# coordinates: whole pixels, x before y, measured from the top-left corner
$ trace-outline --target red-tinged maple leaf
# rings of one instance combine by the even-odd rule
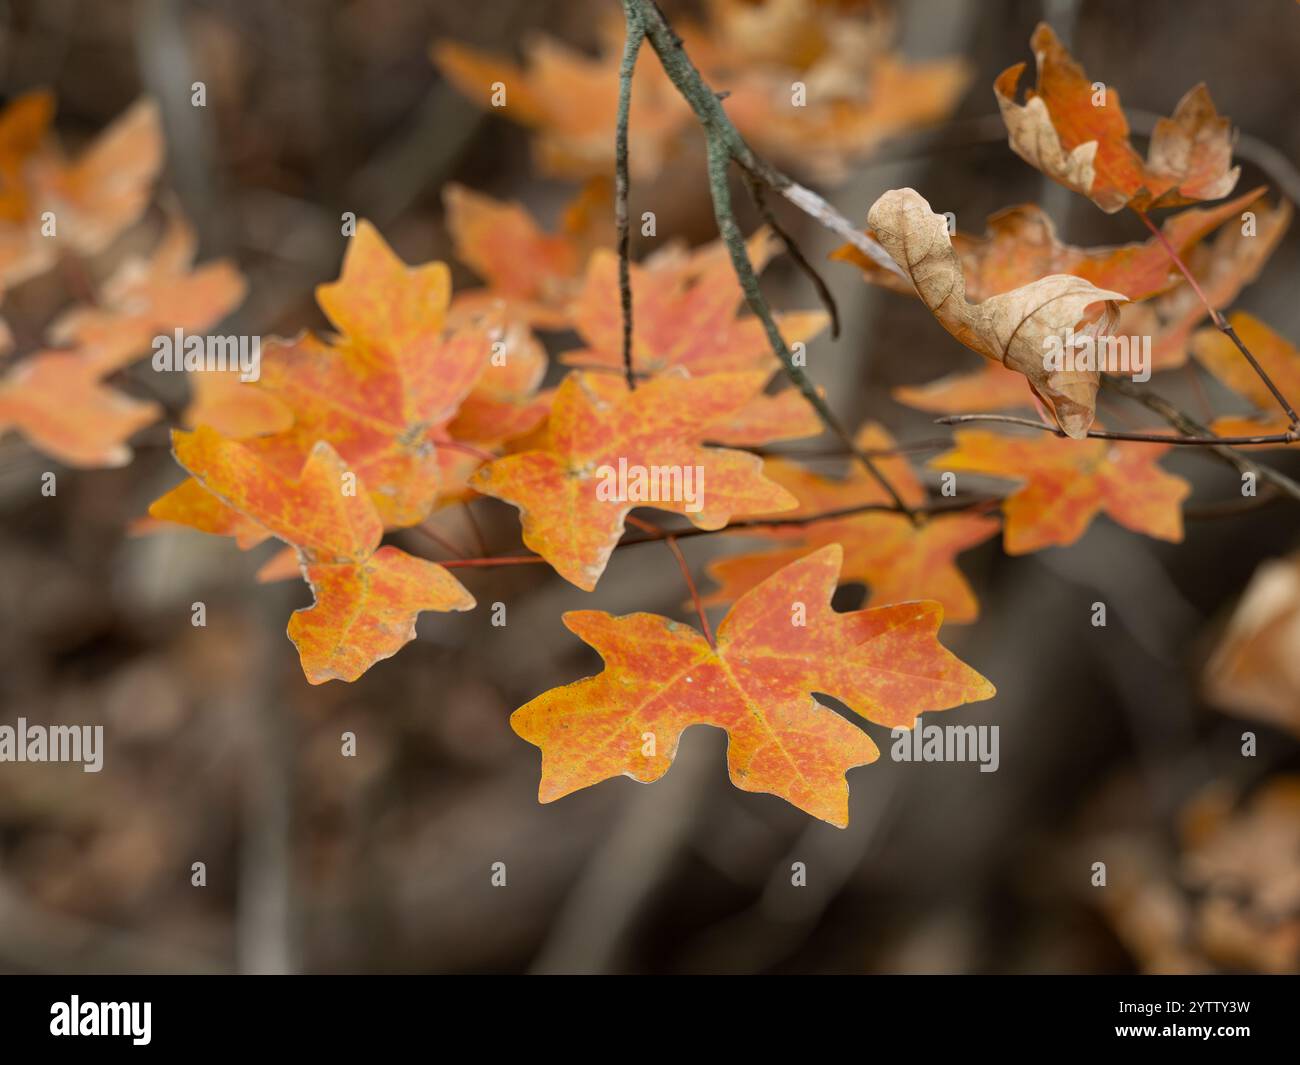
[[[1203,83],[1182,97],[1172,117],[1159,119],[1152,133],[1147,160],[1143,161],[1130,144],[1128,125],[1115,88],[1097,87],[1070,56],[1048,25],[1040,22],[1031,39],[1038,67],[1037,90],[1027,90],[1025,104],[1016,102],[1024,62],[1008,68],[995,80],[994,91],[1008,131],[1011,148],[1023,159],[1063,185],[1086,196],[1109,214],[1128,206],[1141,211],[1221,198],[1232,193],[1241,169],[1231,166],[1234,135],[1229,120],[1219,116]]]
[[[923,516],[916,526],[903,514],[869,511],[795,526],[785,525],[746,530],[745,535],[786,545],[780,549],[743,554],[710,562],[708,572],[722,586],[705,600],[706,604],[730,602],[809,549],[837,542],[845,553],[841,582],[861,582],[871,589],[870,606],[916,599],[934,599],[943,606],[945,619],[959,624],[974,621],[978,614],[978,599],[955,564],[955,556],[989,539],[1000,528],[998,520],[977,514]],[[892,501],[876,479],[855,465],[843,479],[821,476],[788,459],[768,459],[763,472],[799,499],[799,507],[777,517],[801,518],[871,505],[889,506]],[[883,455],[874,461],[909,506],[921,506],[926,492],[904,457]],[[864,451],[883,451],[895,446],[892,437],[880,426],[866,425],[854,441]]]
[[[567,329],[567,305],[581,283],[582,272],[591,250],[613,242],[612,193],[607,180],[600,179],[589,182],[565,211],[559,233],[546,233],[520,203],[499,201],[455,183],[445,186],[443,194],[447,223],[458,257],[486,282],[487,288],[457,294],[455,312],[483,310],[483,303],[503,300],[512,318],[519,318],[539,329]]]
[[[643,374],[658,374],[671,367],[682,367],[693,375],[750,370],[773,363],[774,356],[760,319],[736,316],[743,297],[730,260],[715,243],[680,259],[674,254],[646,265],[632,264],[630,274],[634,310],[632,354],[634,370]],[[599,250],[590,257],[584,285],[571,306],[571,322],[589,347],[563,353],[560,358],[567,366],[620,368],[623,363],[623,325],[618,280],[618,256],[610,250]],[[820,310],[776,315],[782,334],[789,344],[805,342],[827,327],[830,318]],[[756,271],[762,270],[777,249],[769,231],[763,228],[750,237],[747,248]]]
[[[848,823],[846,770],[876,760],[879,750],[865,733],[817,701],[814,691],[834,697],[868,720],[891,728],[912,727],[918,714],[992,697],[993,685],[942,647],[936,637],[943,611],[936,602],[917,602],[841,614],[830,608],[842,553],[832,544],[794,562],[742,597],[721,623],[714,648],[695,629],[647,612],[617,617],[596,610],[565,613],[565,626],[599,652],[606,666],[601,674],[547,692],[515,711],[510,722],[516,732],[543,752],[539,799],[545,803],[623,773],[646,783],[662,777],[673,761],[682,731],[702,723],[728,732],[728,773],[738,789],[777,795],[810,814],[843,828]]]
[[[775,357],[760,319],[736,316],[743,297],[729,256],[720,241],[686,253],[674,248],[630,268],[633,299],[633,368],[640,374],[656,375],[676,366],[695,376],[767,368],[775,373]],[[573,366],[618,369],[623,366],[623,325],[619,295],[617,255],[599,250],[590,258],[584,287],[571,306],[572,323],[590,347],[561,354],[560,361]],[[818,435],[823,428],[815,412],[798,393],[788,389],[773,395],[759,396],[725,426],[715,426],[714,441],[745,447]],[[803,344],[826,328],[830,318],[820,310],[774,315],[787,345]],[[756,271],[761,271],[777,249],[770,231],[762,228],[749,238],[747,252]]]
[[[753,454],[701,445],[713,424],[733,416],[759,392],[767,375],[761,371],[747,374],[717,374],[696,378],[671,373],[641,384],[631,393],[620,376],[572,372],[560,386],[552,408],[545,447],[508,455],[482,467],[469,482],[476,491],[505,500],[520,509],[524,542],[549,562],[562,576],[584,590],[592,591],[623,531],[624,517],[639,504],[684,515],[700,528],[719,529],[735,514],[775,512],[796,504],[788,493],[763,477],[761,460]]]
[[[965,471],[1024,483],[1004,500],[1004,547],[1009,554],[1024,554],[1048,547],[1071,545],[1081,536],[1098,513],[1104,512],[1127,529],[1164,540],[1178,542],[1184,537],[1180,504],[1191,491],[1186,480],[1163,471],[1156,462],[1170,445],[1094,439],[1074,440],[1051,436],[1017,437],[981,430],[957,430],[954,449],[930,460],[930,467],[944,471]]]
[[[287,633],[298,648],[306,678],[314,685],[333,679],[353,681],[377,661],[390,657],[415,636],[415,619],[422,610],[467,610],[475,606],[473,598],[445,568],[390,547],[379,547],[384,523],[361,482],[327,442],[316,443],[296,479],[263,462],[247,445],[227,439],[206,426],[191,432],[173,431],[173,452],[178,462],[219,500],[297,549],[304,576],[314,592],[314,605],[294,612]]]
[[[0,433],[15,428],[37,449],[74,467],[114,467],[129,464],[133,453],[126,442],[136,431],[157,420],[162,410],[156,403],[134,399],[100,383],[100,374],[91,361],[76,353],[50,350],[32,355],[15,366],[0,382]]]
[[[976,301],[1017,288],[1054,273],[1082,277],[1099,287],[1124,293],[1132,301],[1144,300],[1170,289],[1181,277],[1163,244],[1156,238],[1114,247],[1081,248],[1061,243],[1049,216],[1036,205],[1028,204],[1003,209],[988,218],[983,238],[958,232],[951,238],[966,280],[967,298]],[[1262,186],[1235,199],[1211,208],[1190,208],[1165,220],[1161,233],[1184,259],[1205,236],[1228,220],[1238,218],[1242,211],[1265,193]],[[831,258],[856,264],[870,283],[915,296],[914,286],[864,255],[855,245],[845,244],[831,254]]]
[[[0,146],[0,177],[7,191],[0,198],[0,277],[13,284],[39,274],[54,264],[62,246],[70,246],[81,254],[94,255],[104,250],[120,232],[138,220],[147,205],[153,182],[164,158],[161,125],[157,104],[148,100],[139,101],[116,119],[75,161],[69,162],[47,134],[54,107],[49,94],[32,94],[14,103],[19,113],[11,119],[7,145]],[[41,215],[52,211],[57,224],[54,233],[42,232]]]
[[[526,45],[524,65],[447,40],[434,45],[432,59],[445,78],[473,104],[535,129],[534,156],[542,172],[565,178],[607,177],[614,172],[614,141],[619,87],[620,45],[607,46],[597,58],[588,57],[549,37],[536,37]],[[658,173],[691,115],[688,106],[672,86],[655,56],[645,47],[639,56],[634,77],[636,90],[631,96],[629,122],[629,162],[633,178],[652,178]]]
[[[955,373],[920,386],[899,386],[891,391],[891,396],[900,403],[920,410],[947,414],[998,411],[1025,407],[1033,409],[1033,394],[1025,377],[998,364],[987,362],[979,370]]]
[[[294,422],[288,430],[251,441],[248,446],[285,476],[297,471],[318,440],[328,441],[366,484],[387,527],[415,525],[429,513],[437,498],[440,468],[435,440],[487,367],[496,324],[476,319],[449,332],[445,331],[450,295],[450,271],[440,262],[410,268],[395,255],[372,225],[362,220],[348,247],[339,281],[317,287],[318,303],[342,336],[325,340],[307,333],[288,341],[270,339],[264,344],[259,386],[292,412]]]
[[[1228,336],[1214,328],[1204,328],[1192,336],[1190,345],[1193,357],[1226,387],[1246,399],[1257,411],[1253,415],[1224,415],[1213,422],[1212,429],[1217,435],[1240,436],[1285,433],[1290,427],[1289,420],[1281,410],[1274,396]],[[1228,322],[1281,393],[1289,399],[1300,395],[1300,350],[1257,318],[1244,312],[1234,312]]]
[[[1210,244],[1196,247],[1186,261],[1207,300],[1220,311],[1233,302],[1242,289],[1257,277],[1286,232],[1293,214],[1293,207],[1283,199],[1275,208],[1261,202],[1240,225],[1225,226]],[[1185,364],[1192,331],[1209,316],[1205,304],[1189,284],[1182,282],[1169,291],[1145,303],[1127,304],[1122,309],[1116,335],[1151,338],[1152,368],[1157,371],[1177,368]]]

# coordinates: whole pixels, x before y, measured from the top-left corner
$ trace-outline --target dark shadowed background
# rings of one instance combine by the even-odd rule
[[[102,722],[109,739],[104,771],[0,763],[0,969],[22,971],[1108,972],[1170,968],[1295,969],[1300,963],[1300,910],[1255,912],[1247,873],[1230,898],[1245,911],[1230,947],[1206,947],[1182,827],[1207,788],[1235,796],[1300,765],[1300,746],[1283,731],[1222,714],[1201,698],[1199,672],[1256,566],[1298,546],[1294,505],[1188,522],[1185,544],[1157,543],[1099,519],[1077,546],[1009,559],[994,540],[961,559],[983,605],[977,625],[944,628],[944,642],[998,685],[997,699],[960,709],[952,720],[1001,726],[1000,769],[892,763],[887,729],[866,725],[885,757],[851,773],[851,827],[841,831],[727,782],[721,732],[689,730],[673,770],[654,786],[619,778],[545,806],[536,801],[539,753],[509,730],[510,711],[547,688],[595,672],[599,659],[558,622],[564,609],[649,610],[690,621],[673,557],[653,544],[617,552],[596,593],[583,593],[540,566],[465,574],[479,603],[508,602],[509,625],[492,628],[488,611],[422,617],[418,640],[353,684],[307,685],[283,628],[290,610],[311,600],[303,583],[254,584],[263,555],[188,530],[133,538],[124,529],[180,477],[158,425],[140,434],[135,462],[121,470],[61,471],[57,498],[33,490],[50,463],[12,434],[0,442],[0,721]],[[356,0],[82,0],[10,0],[0,5],[0,94],[52,87],[64,143],[85,142],[143,93],[160,99],[169,150],[163,179],[199,230],[201,260],[230,255],[249,279],[249,296],[224,331],[268,335],[324,326],[312,288],[338,275],[341,212],[372,219],[406,261],[454,260],[439,193],[449,180],[521,202],[550,225],[575,187],[537,175],[526,131],[465,101],[429,62],[429,44],[443,37],[510,54],[534,31],[593,48],[596,13],[618,8],[612,0]],[[1144,240],[1142,224],[1054,187],[1008,150],[990,86],[1002,68],[1027,59],[1033,25],[1047,17],[1091,75],[1121,87],[1126,107],[1163,115],[1200,79],[1247,138],[1240,187],[1299,195],[1300,6],[1289,1],[905,2],[898,4],[899,46],[909,58],[965,57],[974,75],[951,121],[889,142],[826,195],[855,222],[883,190],[910,184],[973,233],[1000,206],[1038,200],[1071,244]],[[935,436],[929,416],[893,403],[888,389],[978,365],[917,303],[866,286],[851,268],[827,264],[846,330],[810,345],[809,370],[846,420],[879,419],[901,440]],[[716,237],[699,160],[634,185],[631,211],[657,210],[660,236],[702,243]],[[1300,339],[1295,228],[1236,304]],[[67,296],[40,279],[6,294],[3,312],[23,353]],[[1174,454],[1164,465],[1192,481],[1199,503],[1233,497],[1237,475],[1200,454]],[[763,282],[774,307],[814,307],[812,286],[780,258]],[[516,511],[489,500],[474,505],[494,553],[519,547]],[[781,214],[818,264],[839,242],[801,215]],[[745,541],[703,536],[685,546],[694,569]],[[1180,370],[1160,382],[1163,393],[1196,411],[1199,388]],[[1292,833],[1275,876],[1300,876],[1300,836]],[[1092,862],[1108,861],[1111,887],[1090,886]],[[1260,755],[1241,758],[1241,731],[1258,731]],[[210,106],[190,107],[189,84],[206,81]],[[342,731],[357,733],[359,757],[339,757]],[[207,628],[188,624],[193,601],[207,602]],[[790,886],[793,861],[807,863],[808,887]],[[1108,627],[1090,625],[1093,602],[1108,603]],[[206,862],[208,886],[191,887],[192,862]],[[492,863],[506,863],[507,886],[490,885]],[[836,605],[857,606],[862,590],[846,589]],[[1269,457],[1295,476],[1300,461]],[[1217,407],[1229,395],[1204,383]],[[458,287],[476,279],[457,263]]]

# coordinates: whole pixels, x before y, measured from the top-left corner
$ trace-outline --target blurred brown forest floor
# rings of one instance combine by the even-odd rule
[[[976,627],[945,629],[945,642],[999,685],[997,699],[962,709],[961,723],[1001,725],[1001,769],[891,763],[885,730],[873,729],[885,758],[852,774],[852,827],[842,832],[726,782],[722,734],[693,729],[668,777],[649,787],[622,778],[543,807],[536,802],[538,752],[509,731],[509,712],[540,691],[596,670],[596,657],[557,623],[563,609],[651,610],[685,618],[673,559],[653,546],[619,552],[594,597],[532,566],[475,575],[479,603],[509,602],[509,625],[493,629],[486,611],[421,619],[419,640],[351,685],[307,686],[282,629],[289,610],[310,599],[301,583],[256,587],[251,576],[262,559],[190,532],[132,539],[124,527],[179,478],[160,431],[150,430],[128,468],[62,474],[56,499],[32,498],[30,483],[49,464],[12,436],[0,443],[0,720],[104,722],[116,738],[102,774],[66,767],[0,766],[0,968],[13,970],[608,971],[1121,971],[1160,964],[1132,931],[1090,898],[1089,865],[1110,855],[1095,833],[1118,833],[1134,864],[1176,875],[1179,818],[1209,784],[1248,790],[1269,774],[1300,766],[1295,741],[1260,725],[1262,757],[1240,758],[1241,721],[1211,710],[1198,695],[1197,668],[1257,564],[1296,548],[1294,509],[1190,523],[1185,544],[1156,544],[1100,520],[1078,546],[1010,560],[992,543],[962,559],[984,605]],[[449,179],[520,201],[549,222],[571,190],[535,175],[523,131],[471,107],[437,76],[426,46],[442,36],[508,52],[532,29],[591,45],[594,3],[482,0],[477,3],[12,0],[0,10],[0,89],[6,97],[42,84],[57,91],[59,133],[74,144],[159,85],[205,80],[210,107],[164,109],[169,148],[165,180],[199,227],[202,258],[233,255],[251,284],[231,331],[267,335],[323,325],[311,292],[338,272],[341,212],[372,218],[408,262],[453,258],[438,193]],[[900,4],[901,47],[913,58],[963,54],[976,72],[952,128],[994,113],[993,76],[1023,58],[1034,22],[1050,17],[1090,72],[1122,86],[1126,105],[1164,114],[1191,83],[1207,81],[1223,114],[1290,160],[1300,158],[1296,109],[1300,22],[1279,2],[926,3]],[[988,212],[1040,198],[1073,244],[1143,239],[1139,223],[1056,193],[1008,150],[1002,137],[890,144],[831,197],[854,220],[883,189],[910,183],[977,232]],[[826,273],[847,314],[845,336],[815,341],[809,362],[846,418],[878,417],[901,439],[934,436],[928,417],[893,404],[887,390],[972,365],[920,306],[868,288],[842,267]],[[713,238],[703,174],[673,171],[633,190],[633,210],[658,209],[662,236]],[[1296,228],[1239,302],[1293,339],[1300,336]],[[1168,461],[1207,499],[1230,496],[1235,479],[1194,454]],[[813,290],[782,261],[764,283],[776,307],[813,307]],[[495,552],[518,544],[515,511],[488,502],[480,512]],[[35,283],[6,296],[6,314],[49,315],[54,297]],[[1139,930],[1158,927],[1171,907],[1158,890],[1135,903]],[[791,217],[813,261],[823,261],[835,240]],[[1241,951],[1240,968],[1294,965],[1295,954]],[[358,734],[359,758],[338,758],[341,731]],[[720,549],[711,537],[690,545],[696,567]],[[789,888],[790,862],[808,863],[809,887]],[[1090,603],[1107,601],[1112,625],[1092,629]],[[207,602],[208,628],[189,627],[189,604]],[[208,887],[190,887],[191,862],[207,863]],[[1194,408],[1194,393],[1176,377],[1167,391]],[[1247,160],[1241,189],[1270,179]],[[495,861],[507,863],[508,887],[489,885]]]

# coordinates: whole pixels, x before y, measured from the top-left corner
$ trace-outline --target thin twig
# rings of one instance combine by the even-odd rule
[[[1251,436],[1220,437],[1216,436],[1195,436],[1090,430],[1086,434],[1088,438],[1173,445],[1214,447],[1231,445],[1244,446],[1293,443],[1300,440],[1300,433],[1294,430],[1282,433]],[[945,416],[935,420],[936,424],[951,425],[970,423],[998,423],[1022,426],[1048,432],[1062,439],[1068,435],[1056,425],[1048,425],[1036,420],[1011,415],[978,413]]]
[[[763,324],[771,346],[781,362],[788,377],[814,409],[823,423],[887,492],[899,510],[915,522],[916,518],[902,496],[871,459],[858,448],[848,430],[831,410],[810,379],[797,364],[761,294],[742,234],[733,213],[728,176],[731,155],[719,141],[710,140],[708,144],[709,183],[719,232],[728,251],[747,304]]]
[[[779,458],[797,460],[854,458],[854,453],[841,447],[803,449],[766,446],[735,448],[766,458]],[[944,450],[951,447],[951,438],[930,438],[887,448],[862,448],[861,453],[871,457],[889,457],[922,452]]]
[[[615,546],[615,550],[642,544],[684,539],[757,529],[807,526],[826,521],[870,513],[906,514],[894,503],[870,503],[835,509],[814,514],[788,518],[750,519],[731,523],[719,529],[692,527],[669,531],[645,522],[628,518],[628,523],[644,531],[645,535],[622,540]],[[1003,501],[1000,495],[938,501],[911,509],[910,514],[928,516],[991,509]],[[512,555],[480,558],[462,558],[438,561],[445,568],[478,568],[547,563],[541,555]]]
[[[701,124],[706,141],[710,190],[719,232],[728,249],[748,307],[761,320],[770,343],[791,382],[796,385],[822,421],[895,501],[898,510],[915,523],[918,518],[868,455],[863,454],[794,359],[763,298],[732,208],[728,176],[730,162],[734,161],[756,181],[776,191],[863,250],[871,259],[901,275],[901,271],[883,247],[860,231],[815,194],[799,186],[754,153],[725,114],[716,93],[707,85],[682,46],[682,38],[673,30],[654,0],[622,0],[629,42],[639,36],[650,42],[670,80],[693,110]]]
[[[410,527],[411,531],[420,534],[458,558],[464,558],[466,554],[448,539],[424,523],[420,523]]]
[[[676,560],[680,569],[701,625],[702,631],[711,647],[716,647],[714,639],[701,598],[685,558],[677,544],[675,535],[650,522],[628,515],[625,520],[629,524],[648,534],[652,539],[664,541]]]
[[[547,561],[541,556],[497,556],[482,558],[466,558],[446,560],[440,560],[439,564],[445,568],[488,568],[498,566],[523,565],[530,564],[542,564]]]
[[[716,643],[702,601],[686,560],[677,542],[677,536],[670,534],[665,537],[665,542],[677,561],[686,583],[704,635],[711,648],[716,649]]]
[[[1160,395],[1115,375],[1103,374],[1101,380],[1102,386],[1136,401],[1163,418],[1182,433],[1189,436],[1212,437],[1213,432]],[[1291,497],[1300,500],[1300,485],[1290,477],[1270,467],[1260,465],[1226,445],[1220,443],[1206,449],[1240,472],[1253,474],[1257,479],[1270,483]]]
[[[1137,215],[1160,243],[1199,299],[1207,309],[1213,324],[1233,342],[1257,375],[1270,391],[1288,418],[1290,426],[1294,429],[1300,422],[1300,418],[1291,404],[1243,342],[1224,316],[1211,302],[1192,273],[1168,239],[1144,211],[1138,210]]]
[[[628,203],[629,189],[628,132],[632,81],[639,50],[645,38],[643,24],[633,13],[629,0],[624,0],[626,34],[620,67],[615,156],[615,212],[618,235],[619,281],[623,331],[623,362],[627,386],[630,392],[636,389],[636,377],[633,371],[633,305],[630,275],[630,232]]]
[[[796,241],[781,225],[767,203],[763,187],[750,173],[744,172],[745,181],[755,207],[765,222],[781,241],[787,253],[813,285],[830,318],[831,338],[839,339],[841,327],[838,306],[827,284],[821,274],[809,261]]]
[[[805,516],[785,518],[751,519],[735,522],[716,530],[693,527],[641,538],[632,538],[619,542],[618,548],[659,541],[669,535],[679,539],[757,529],[807,526],[821,522],[871,513],[883,513],[902,514],[898,507],[889,503],[872,503],[840,508]],[[986,509],[1002,503],[1001,495],[958,499],[948,499],[913,508],[912,514],[930,516]]]

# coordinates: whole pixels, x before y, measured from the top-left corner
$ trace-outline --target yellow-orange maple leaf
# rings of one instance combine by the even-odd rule
[[[998,364],[987,362],[975,371],[954,373],[922,385],[897,387],[891,391],[892,397],[902,404],[921,410],[938,413],[968,413],[989,412],[1033,406],[1033,394],[1025,377]]]
[[[743,297],[730,260],[716,242],[693,252],[682,260],[672,255],[646,265],[632,264],[630,274],[634,310],[632,348],[633,367],[638,373],[654,375],[672,367],[682,367],[693,375],[750,370],[775,362],[762,322],[755,317],[739,317],[737,311]],[[564,353],[560,361],[573,366],[620,368],[623,362],[623,323],[619,295],[617,254],[602,249],[591,256],[583,287],[572,304],[572,323],[589,347]],[[788,345],[807,341],[829,325],[828,315],[821,310],[789,313],[775,316]],[[763,268],[776,250],[771,233],[763,228],[749,238],[748,251],[756,272]]]
[[[492,356],[482,374],[461,403],[454,418],[446,428],[452,439],[482,446],[491,446],[522,437],[536,429],[546,419],[553,397],[553,390],[539,390],[549,364],[545,350],[522,321],[510,321],[491,335]]]
[[[423,610],[467,610],[475,606],[473,598],[445,568],[390,547],[379,547],[384,523],[364,487],[328,442],[316,443],[297,477],[291,479],[263,461],[244,444],[226,439],[208,426],[189,432],[173,431],[173,454],[208,492],[298,550],[303,572],[315,595],[314,605],[294,612],[287,633],[298,648],[306,679],[315,685],[333,679],[353,681],[377,661],[390,657],[415,636],[415,618]]]
[[[612,192],[606,180],[590,181],[565,211],[559,233],[545,233],[521,203],[500,201],[452,182],[443,191],[446,222],[455,246],[456,256],[486,282],[487,288],[457,294],[455,311],[480,310],[487,301],[503,301],[510,315],[541,329],[562,329],[568,327],[567,304],[580,285],[587,257],[597,246],[613,243]]]
[[[516,711],[510,721],[516,733],[543,751],[539,800],[546,802],[623,773],[643,782],[659,779],[671,766],[682,731],[699,723],[723,729],[728,733],[728,766],[732,782],[742,790],[775,794],[814,816],[841,827],[848,823],[846,770],[876,760],[879,750],[865,733],[817,701],[812,692],[829,694],[872,722],[892,728],[913,727],[918,714],[992,697],[993,685],[942,647],[936,638],[943,611],[936,602],[914,602],[839,615],[830,607],[842,553],[832,544],[794,562],[742,597],[721,623],[714,648],[695,629],[647,612],[617,617],[596,610],[565,613],[565,626],[599,652],[606,666],[602,674],[545,692]]]
[[[573,372],[561,384],[552,407],[545,447],[506,456],[482,467],[469,482],[477,491],[508,501],[520,510],[524,541],[568,580],[584,590],[593,590],[621,534],[625,516],[639,504],[684,515],[700,528],[719,529],[735,514],[766,513],[794,507],[796,501],[783,489],[762,477],[762,461],[755,455],[729,449],[701,446],[713,424],[731,417],[757,395],[767,374],[760,371],[693,378],[676,373],[652,379],[629,392],[623,379],[614,375]],[[658,498],[635,498],[634,479]],[[662,491],[665,479],[672,490]]]
[[[1180,504],[1191,491],[1188,482],[1159,468],[1157,460],[1171,445],[1089,439],[1074,440],[1044,435],[1032,439],[979,430],[957,430],[954,449],[933,458],[928,465],[941,471],[966,471],[1024,483],[1003,501],[1005,550],[1010,554],[1023,554],[1053,546],[1065,546],[1077,541],[1097,514],[1103,512],[1128,529],[1160,539],[1178,542],[1184,537]]]
[[[446,265],[438,262],[410,268],[396,256],[371,224],[362,220],[348,247],[339,281],[317,287],[317,301],[342,336],[323,340],[308,333],[288,341],[269,339],[264,345],[258,385],[292,412],[293,424],[286,430],[248,442],[255,453],[286,476],[297,470],[319,440],[328,441],[365,483],[386,527],[416,525],[433,507],[439,484],[439,464],[435,440],[486,368],[492,341],[491,327],[476,319],[448,333],[444,330],[450,298],[450,276]]]
[[[159,417],[162,409],[154,402],[136,400],[100,383],[101,375],[92,360],[76,353],[46,350],[21,361],[0,382],[0,433],[11,428],[18,430],[39,450],[74,467],[110,467],[128,464],[133,453],[126,442],[130,436]]]
[[[705,27],[682,26],[687,50],[711,84],[728,89],[724,108],[745,139],[763,154],[822,181],[840,181],[848,174],[850,162],[868,153],[887,138],[944,118],[958,101],[970,78],[969,66],[958,58],[912,63],[890,49],[894,34],[893,20],[876,5],[857,3],[824,3],[819,0],[709,0]]]
[[[436,43],[431,53],[434,63],[451,84],[473,103],[537,130],[533,154],[543,172],[566,178],[608,177],[614,170],[614,138],[619,88],[620,50],[613,41],[594,59],[551,38],[538,36],[526,45],[524,65],[450,41]],[[673,89],[656,57],[645,47],[637,62],[629,119],[629,161],[633,177],[649,178],[657,174],[690,116],[688,105]]]
[[[685,254],[671,247],[642,264],[633,264],[630,272],[633,306],[632,362],[636,373],[653,376],[676,366],[695,376],[770,367],[769,374],[776,372],[776,360],[760,319],[736,315],[743,296],[724,246],[716,242]],[[619,295],[617,255],[602,249],[591,256],[584,285],[571,306],[572,323],[589,347],[562,353],[560,361],[573,366],[617,369],[623,365],[623,325]],[[745,447],[818,435],[823,427],[814,410],[797,391],[787,389],[772,395],[759,396],[724,425],[716,425],[710,440]],[[805,311],[774,315],[788,346],[802,345],[826,328],[830,317],[823,311]],[[762,228],[749,238],[747,250],[755,270],[760,272],[777,249],[771,232]]]

